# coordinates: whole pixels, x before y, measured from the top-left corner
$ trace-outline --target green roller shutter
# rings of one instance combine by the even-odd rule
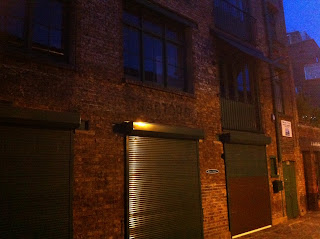
[[[176,238],[193,239],[202,238],[202,219],[198,159],[198,144],[196,140],[171,139],[133,136],[128,136],[127,140],[128,148],[128,179],[128,238],[134,238],[138,239],[143,238],[163,239]]]
[[[27,127],[9,126],[0,125],[0,185],[1,189],[0,198],[0,238],[30,238],[63,239],[71,238],[71,227],[72,223],[71,218],[71,183],[72,157],[71,153],[72,131],[68,130],[44,129]]]
[[[271,225],[271,214],[269,190],[267,165],[266,158],[265,146],[255,145],[233,144],[228,144],[224,144],[227,182],[230,229],[232,235],[236,235]]]

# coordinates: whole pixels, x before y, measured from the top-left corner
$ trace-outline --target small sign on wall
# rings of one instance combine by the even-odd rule
[[[215,174],[219,173],[219,170],[215,169],[210,169],[206,170],[206,173],[209,174]]]
[[[281,120],[282,136],[287,137],[292,137],[292,131],[291,122],[289,121]]]

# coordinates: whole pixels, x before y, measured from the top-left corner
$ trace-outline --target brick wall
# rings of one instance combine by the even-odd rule
[[[74,238],[110,238],[124,238],[125,192],[125,178],[124,173],[125,157],[123,136],[114,133],[112,129],[113,124],[125,121],[141,121],[203,129],[206,137],[199,145],[200,172],[204,221],[204,238],[229,238],[226,186],[224,170],[224,161],[220,158],[223,151],[222,143],[217,140],[217,135],[221,134],[221,121],[219,95],[219,80],[217,76],[215,40],[209,31],[213,24],[212,12],[213,8],[212,1],[198,1],[160,0],[156,2],[195,22],[198,26],[191,29],[192,43],[193,76],[195,93],[191,94],[126,82],[124,79],[122,49],[122,0],[95,0],[93,1],[78,1],[75,5],[76,30],[75,39],[75,65],[59,65],[53,62],[40,62],[20,54],[6,52],[1,48],[0,69],[0,100],[10,101],[17,106],[58,111],[77,111],[81,113],[82,120],[89,121],[89,131],[76,130],[74,145],[74,187],[73,212]],[[264,131],[273,141],[267,148],[267,158],[271,155],[276,155],[275,125],[271,118],[273,111],[270,77],[267,64],[261,62],[259,69],[259,83],[261,112]],[[253,15],[258,19],[258,48],[267,54],[262,7],[256,0],[251,5]],[[301,156],[295,139],[284,139],[283,156],[285,160],[300,160]],[[283,209],[280,194],[273,194],[271,180],[270,186],[273,220],[281,218]],[[294,124],[296,119],[292,98],[292,93],[289,89],[286,93],[286,115]],[[205,170],[210,168],[217,168],[221,173],[214,175],[205,174]],[[303,196],[303,186],[299,185],[299,193]],[[291,77],[284,79],[290,83]],[[302,174],[297,177],[302,180]]]

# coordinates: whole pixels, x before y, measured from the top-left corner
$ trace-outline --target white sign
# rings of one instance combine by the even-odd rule
[[[291,122],[289,121],[281,120],[282,134],[282,136],[287,137],[292,137],[292,131]]]

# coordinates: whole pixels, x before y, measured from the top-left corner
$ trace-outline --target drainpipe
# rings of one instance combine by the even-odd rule
[[[276,139],[277,147],[277,152],[278,162],[282,162],[282,158],[281,149],[282,149],[281,144],[281,134],[279,124],[279,116],[277,108],[276,99],[276,93],[275,72],[274,68],[270,63],[269,66],[269,70],[271,77],[272,86],[273,104],[273,108],[275,120]],[[267,0],[262,0],[263,2],[263,9],[265,17],[265,29],[267,30],[267,34],[268,54],[268,58],[273,59],[273,54],[272,50],[273,46],[272,40],[270,32],[271,32],[270,26],[267,19],[268,17],[268,13]],[[283,198],[283,191],[281,191],[282,210],[283,216],[284,217],[285,216]],[[280,171],[279,169],[279,173],[281,177]]]

